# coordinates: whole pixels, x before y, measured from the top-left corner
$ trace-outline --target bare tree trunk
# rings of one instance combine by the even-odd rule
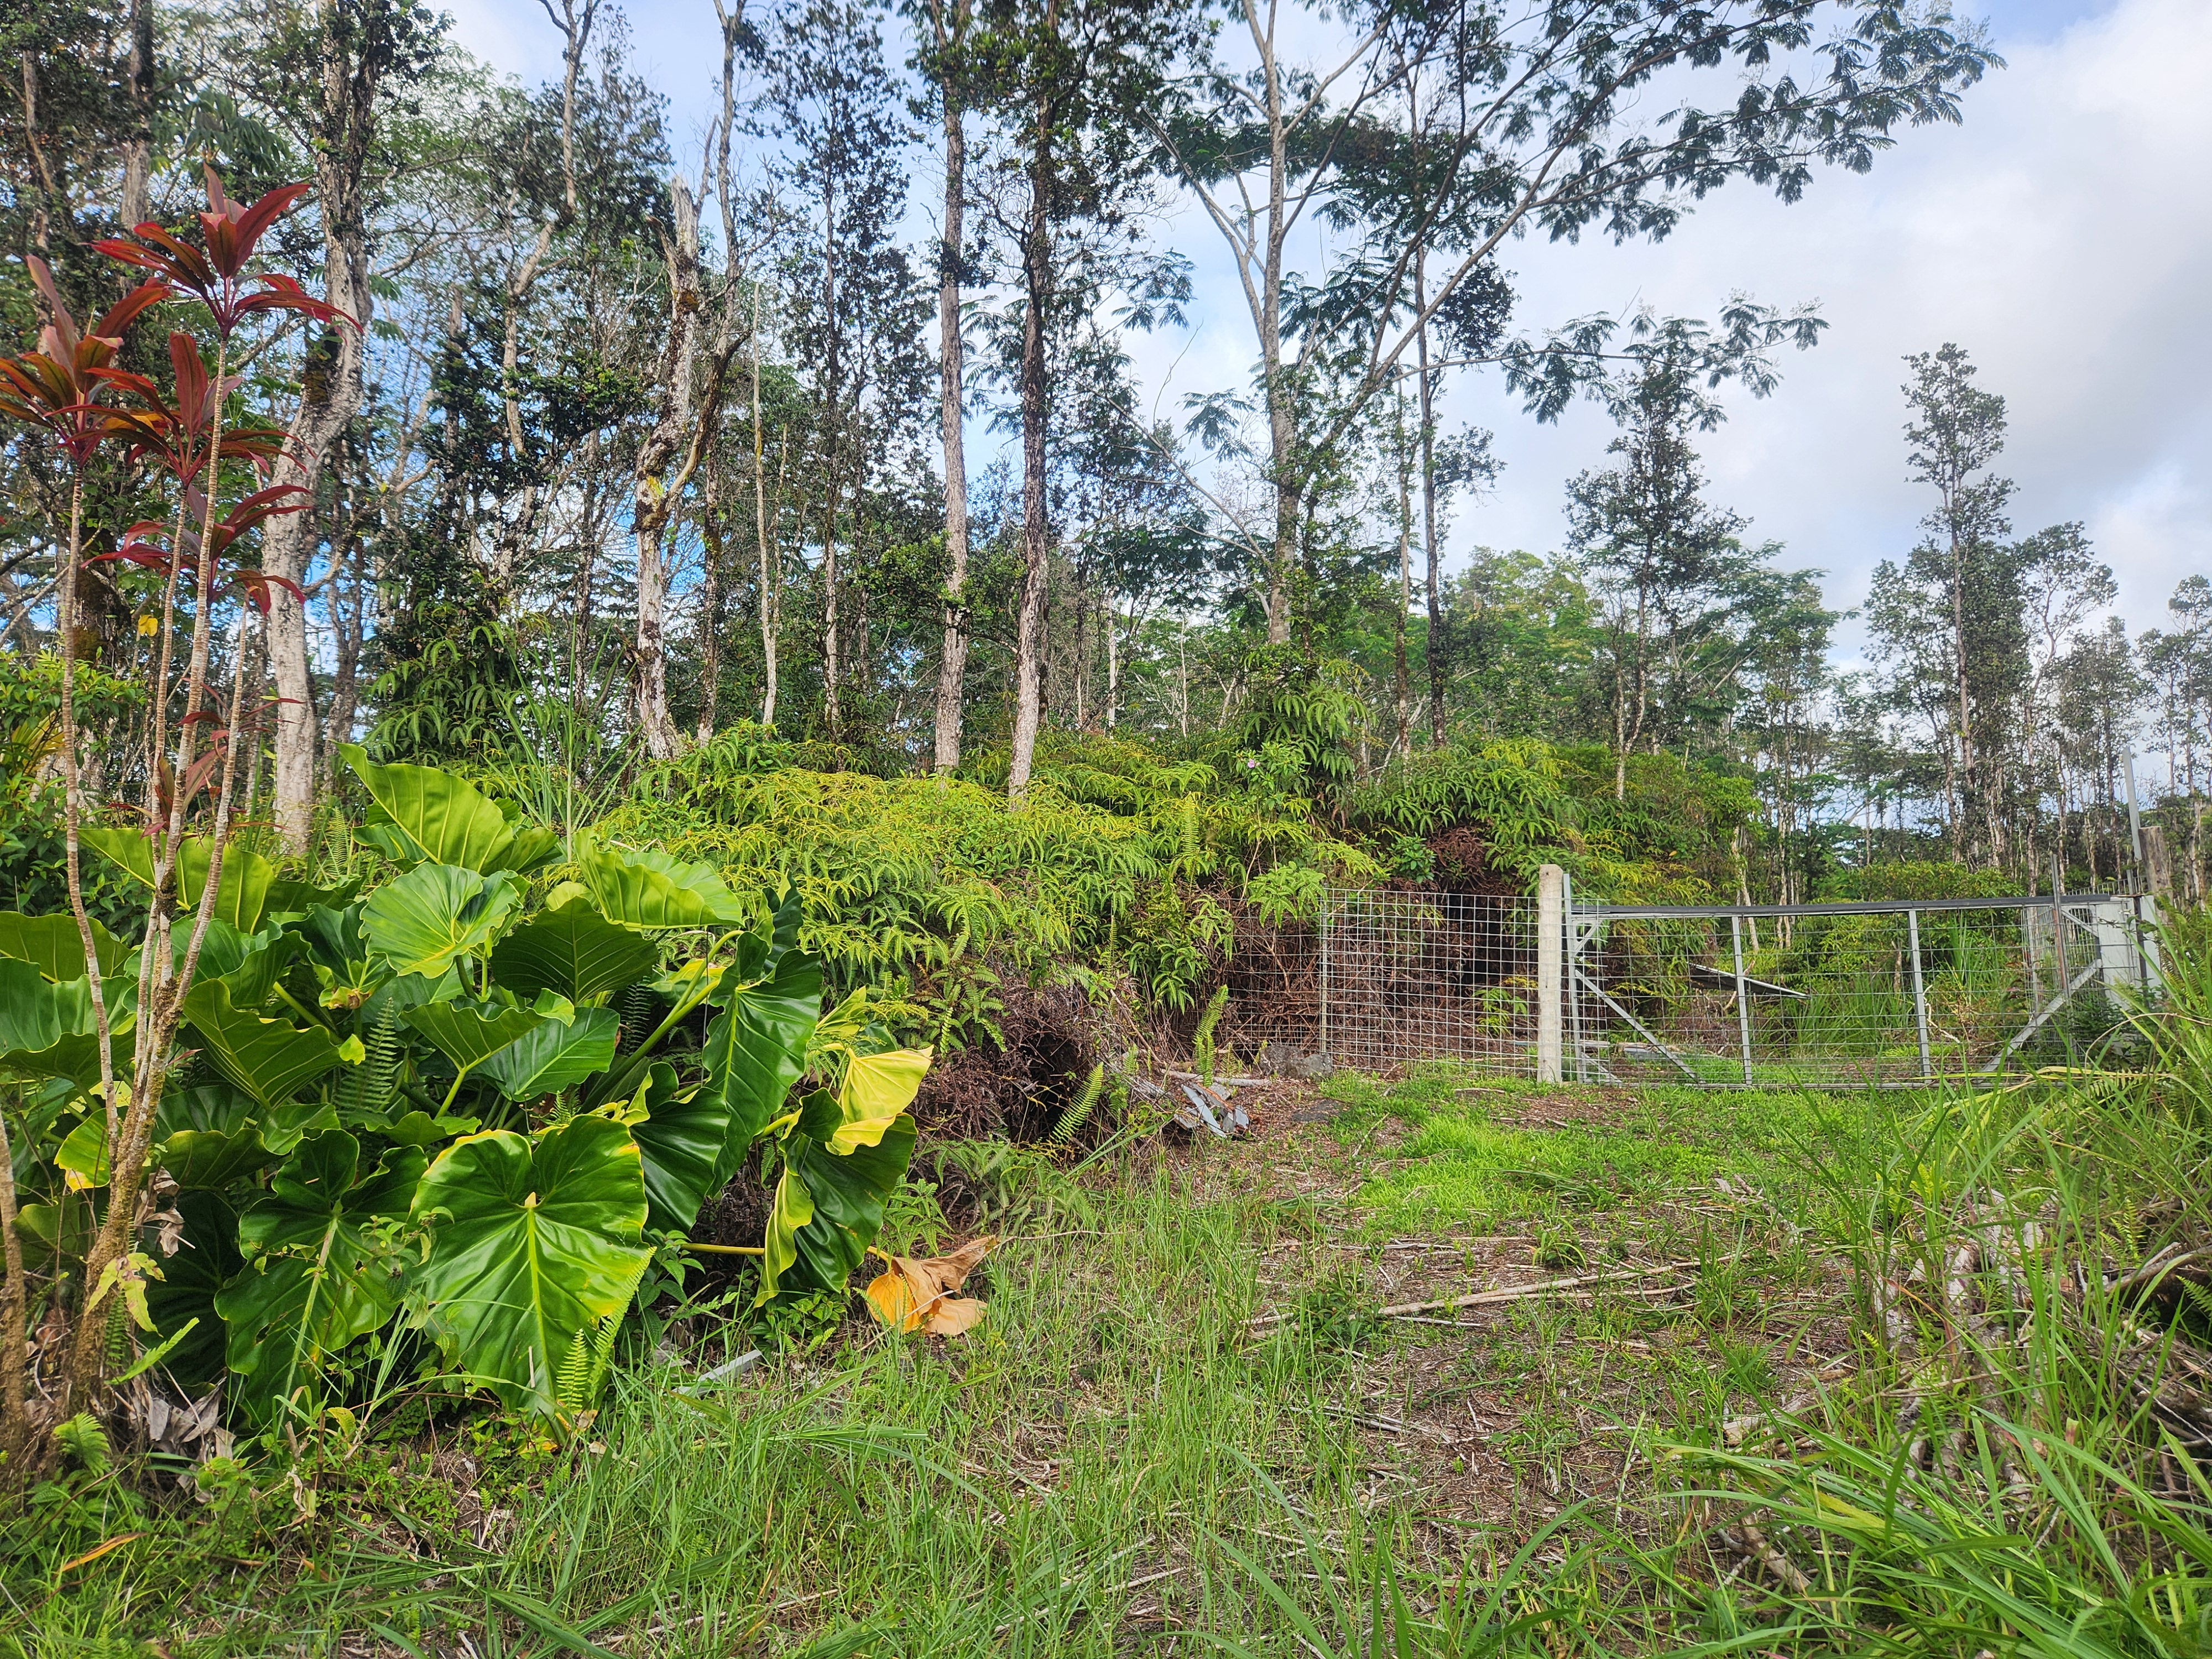
[[[1051,114],[1048,101],[1040,96],[1033,141],[1029,219],[1024,242],[1024,275],[1026,289],[1019,391],[1022,426],[1024,492],[1023,567],[1018,610],[1016,697],[1008,788],[1010,799],[1018,803],[1026,794],[1042,715],[1042,672],[1049,533],[1046,459],[1047,371],[1042,313],[1050,279],[1050,220],[1054,163]]]
[[[1429,720],[1432,744],[1441,748],[1446,736],[1446,706],[1444,692],[1444,629],[1441,599],[1441,581],[1435,453],[1434,374],[1430,366],[1428,327],[1425,319],[1417,330],[1417,346],[1425,591],[1428,625],[1425,650],[1429,681]],[[1425,311],[1425,246],[1417,250],[1415,263],[1416,306]]]
[[[710,447],[705,460],[702,499],[699,519],[702,548],[702,567],[699,642],[702,679],[696,739],[703,744],[713,737],[716,726],[720,669],[719,645],[722,608],[722,535],[720,495],[721,470],[717,452]]]
[[[825,672],[824,690],[824,714],[830,738],[836,741],[841,732],[839,625],[838,605],[839,576],[836,556],[836,521],[839,492],[833,471],[825,506],[823,528],[824,601],[823,643]]]
[[[945,132],[945,191],[941,238],[939,313],[940,339],[940,410],[945,479],[945,534],[948,562],[940,665],[935,714],[934,767],[940,773],[951,772],[960,763],[963,691],[970,628],[966,586],[969,548],[964,453],[963,347],[960,313],[965,153],[964,130],[955,65],[940,66],[939,84]],[[930,9],[940,55],[956,45],[969,16],[969,0],[960,0],[949,35],[940,0]]]
[[[120,207],[124,226],[132,227],[150,219],[150,161],[155,88],[154,0],[131,0],[131,46],[126,75],[131,117],[130,134],[125,147]]]
[[[358,670],[366,630],[366,615],[370,588],[364,550],[357,532],[349,531],[345,549],[339,555],[340,568],[333,572],[330,589],[330,607],[335,638],[335,658],[329,714],[325,731],[320,766],[323,787],[327,793],[334,786],[339,744],[350,741],[358,704]],[[343,575],[347,565],[351,566],[353,601],[349,609],[345,604]]]
[[[272,469],[271,483],[313,489],[327,453],[360,409],[365,389],[363,343],[373,312],[362,186],[391,15],[384,3],[349,10],[337,0],[320,0],[321,109],[314,163],[325,241],[325,299],[353,320],[328,326],[308,350],[300,405],[283,450]],[[276,829],[287,852],[305,853],[312,823],[317,766],[316,726],[304,606],[296,596],[278,585],[270,589],[266,644],[276,684],[276,753],[272,799]],[[272,576],[302,582],[315,550],[314,514],[299,514],[270,520],[264,527],[263,558]]]
[[[771,548],[765,488],[761,399],[761,290],[756,287],[752,337],[751,392],[756,526],[759,573],[759,615],[765,680],[762,720],[763,727],[774,727],[778,688],[778,654],[781,573],[780,548]],[[780,471],[786,452],[780,444]]]
[[[640,729],[650,757],[665,760],[677,753],[680,740],[668,708],[666,686],[665,609],[669,583],[661,538],[702,453],[703,427],[695,428],[692,380],[696,353],[700,248],[696,206],[682,179],[669,184],[676,235],[663,248],[671,287],[669,332],[659,362],[660,401],[654,425],[641,445],[635,470],[632,510],[636,550],[636,629],[634,647],[634,693]],[[690,460],[672,483],[662,476],[690,438]]]
[[[1108,653],[1108,679],[1104,715],[1104,728],[1110,735],[1117,726],[1120,676],[1119,618],[1110,598],[1107,604],[1104,626]]]

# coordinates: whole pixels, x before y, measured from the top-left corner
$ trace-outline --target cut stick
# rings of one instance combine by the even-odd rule
[[[1389,1306],[1377,1310],[1378,1317],[1400,1317],[1501,1303],[1599,1284],[1652,1277],[1698,1266],[1694,1260],[1671,1262],[1649,1267],[1558,1278],[1533,1284],[1489,1290],[1457,1297]],[[1253,1316],[1247,1324],[1259,1326],[1281,1322],[1293,1316],[1294,1310],[1285,1310]]]

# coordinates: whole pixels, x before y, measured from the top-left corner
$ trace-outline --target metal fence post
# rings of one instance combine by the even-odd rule
[[[1537,954],[1536,968],[1537,1016],[1536,1074],[1539,1083],[1558,1084],[1563,1081],[1561,998],[1565,945],[1564,869],[1549,862],[1540,866],[1538,875]]]
[[[1743,958],[1741,914],[1732,913],[1730,916],[1734,963],[1735,988],[1741,1053],[1742,1081],[1747,1088],[1753,1080],[1751,1035]]]
[[[1917,910],[1907,909],[1909,951],[1911,955],[1918,1054],[1923,1083],[1932,1083],[1933,1078],[1926,999],[1920,952],[1920,939]]]
[[[1586,1085],[1589,1080],[1589,1056],[1584,1043],[1580,1000],[1579,962],[1584,939],[1577,921],[1571,876],[1562,876],[1562,905],[1565,919],[1562,969],[1569,1038],[1577,1060],[1577,1082]]]
[[[1334,894],[1325,888],[1322,899],[1320,932],[1319,991],[1319,1053],[1322,1057],[1329,1054],[1328,1017],[1329,1013],[1329,944],[1330,927]]]

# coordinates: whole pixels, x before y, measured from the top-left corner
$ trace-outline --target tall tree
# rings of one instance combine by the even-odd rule
[[[973,0],[927,0],[930,36],[927,64],[935,90],[943,131],[944,193],[939,228],[938,310],[945,560],[944,623],[934,718],[934,766],[941,774],[956,769],[960,762],[964,678],[969,637],[968,486],[964,445],[965,404],[962,291],[966,252],[963,231],[966,203],[965,51],[973,15]]]
[[[349,320],[325,325],[308,348],[299,405],[272,475],[273,483],[313,489],[340,436],[361,409],[365,388],[365,343],[374,310],[366,185],[384,88],[426,67],[441,26],[404,0],[318,0],[312,64],[319,92],[309,136],[322,230],[325,295]],[[272,593],[267,636],[276,696],[272,806],[278,832],[289,850],[304,852],[310,834],[317,773],[316,723],[305,602],[281,585]],[[316,515],[304,514],[273,520],[264,533],[264,558],[271,574],[294,585],[304,580],[315,552]]]
[[[1026,793],[1042,712],[1045,608],[1052,537],[1048,436],[1050,412],[1048,337],[1062,300],[1061,228],[1080,221],[1112,224],[1119,216],[1121,194],[1133,185],[1143,152],[1127,118],[1133,101],[1197,35],[1198,15],[1168,0],[988,0],[977,20],[988,38],[977,44],[994,65],[994,108],[1009,153],[1006,169],[1018,177],[1019,206],[1006,215],[1017,267],[1022,332],[1017,383],[1021,436],[1022,574],[1016,620],[1016,686],[1008,788],[1017,801]]]
[[[1646,308],[1632,319],[1615,368],[1606,364],[1610,319],[1580,325],[1582,349],[1569,355],[1541,354],[1517,363],[1512,374],[1539,415],[1556,415],[1577,386],[1589,389],[1604,402],[1620,431],[1607,452],[1620,458],[1615,468],[1583,473],[1568,486],[1571,544],[1584,562],[1606,618],[1616,799],[1626,799],[1627,757],[1650,736],[1655,670],[1712,629],[1734,604],[1742,520],[1708,503],[1693,434],[1718,427],[1726,412],[1711,392],[1732,378],[1762,397],[1777,383],[1770,353],[1786,340],[1809,349],[1823,325],[1808,307],[1786,315],[1737,296],[1724,311],[1718,331],[1695,319],[1660,318]]]
[[[892,434],[908,427],[923,366],[917,327],[924,302],[897,232],[906,204],[905,127],[898,118],[877,12],[855,0],[811,0],[781,16],[767,47],[768,86],[761,113],[785,144],[784,181],[793,206],[785,228],[783,274],[787,290],[786,340],[811,405],[812,454],[805,514],[819,534],[823,714],[830,736],[844,735],[844,688],[859,631],[847,602],[851,557],[857,556],[863,495],[875,470],[889,464]]]
[[[1191,60],[1168,97],[1139,106],[1172,173],[1196,197],[1234,261],[1256,345],[1270,442],[1268,483],[1275,496],[1268,638],[1288,638],[1287,584],[1306,477],[1419,351],[1434,321],[1451,313],[1507,238],[1534,228],[1561,239],[1600,224],[1617,240],[1668,234],[1696,200],[1733,178],[1747,178],[1796,200],[1820,161],[1864,171],[1899,126],[1958,119],[1958,94],[1996,61],[1977,28],[1958,26],[1940,3],[1923,15],[1884,0],[1729,0],[1689,7],[1671,0],[1523,7],[1492,0],[1415,12],[1377,1],[1325,12],[1350,27],[1322,31],[1280,0],[1235,0],[1221,52]],[[1286,258],[1294,229],[1309,216],[1369,217],[1376,235],[1352,244],[1358,282],[1377,295],[1350,392],[1309,420],[1285,325]],[[1421,107],[1447,118],[1444,126],[1395,127],[1398,90],[1417,70],[1434,80]],[[1644,118],[1644,95],[1663,83],[1672,106],[1656,120]],[[1401,188],[1375,191],[1377,157],[1402,173]],[[1319,55],[1299,55],[1311,39],[1341,42]],[[1708,109],[1697,96],[1710,83],[1726,102]],[[1806,54],[1825,61],[1821,72],[1800,73]],[[1838,23],[1825,40],[1815,31],[1823,15]]]

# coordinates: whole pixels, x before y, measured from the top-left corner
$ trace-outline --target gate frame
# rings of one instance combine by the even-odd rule
[[[1583,1035],[1582,998],[1589,993],[1625,1020],[1689,1083],[1707,1089],[1754,1088],[1740,933],[1744,919],[1903,914],[1907,921],[1920,1079],[1801,1086],[1911,1088],[1930,1086],[1938,1080],[1932,1064],[1926,993],[1919,949],[1919,916],[1925,912],[2017,909],[2022,915],[2048,906],[2056,942],[2069,922],[2088,936],[2096,948],[2086,966],[2069,975],[2061,945],[2059,981],[2047,1004],[2033,974],[2033,950],[2028,951],[2034,1012],[1986,1066],[1958,1074],[1952,1081],[1988,1082],[2002,1075],[2004,1065],[2094,977],[2119,989],[2132,978],[2132,991],[2146,1000],[2163,991],[2165,982],[2155,938],[2160,921],[2156,899],[2148,894],[2054,893],[2050,895],[1784,905],[1662,906],[1565,903],[1561,952],[1565,1021],[1571,1029],[1577,1082],[1618,1081],[1593,1054]],[[1742,1081],[1733,1084],[1701,1075],[1609,994],[1583,965],[1593,945],[1613,921],[1722,919],[1730,921],[1742,1062]],[[1540,953],[1546,953],[1550,939],[1540,937]]]

